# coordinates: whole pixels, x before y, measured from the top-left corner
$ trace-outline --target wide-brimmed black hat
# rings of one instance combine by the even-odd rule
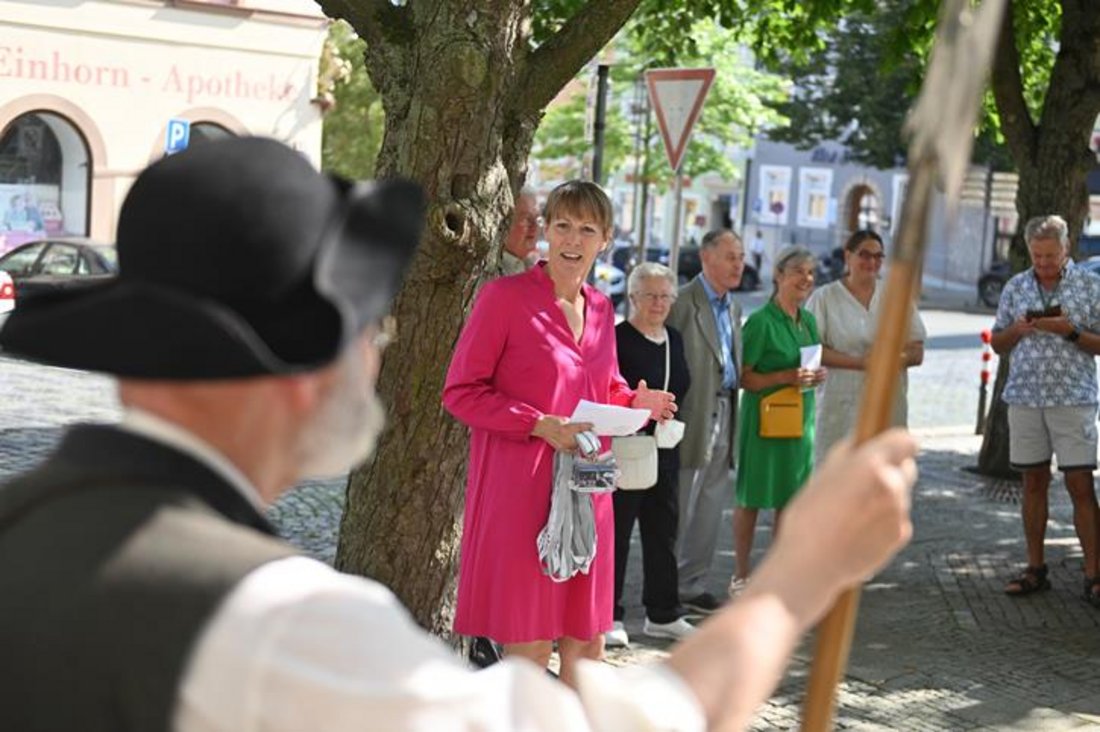
[[[109,283],[21,299],[0,333],[0,347],[15,354],[46,363],[142,379],[221,379],[312,370],[330,362],[362,331],[385,314],[414,253],[423,225],[423,195],[413,182],[394,180],[354,184],[317,172],[303,156],[275,140],[260,138],[234,138],[201,145],[154,163],[137,177],[122,207],[118,227],[119,276]]]

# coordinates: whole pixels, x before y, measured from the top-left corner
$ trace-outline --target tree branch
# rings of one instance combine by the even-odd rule
[[[1008,2],[1004,12],[1001,28],[994,57],[991,84],[1006,142],[1018,166],[1022,166],[1026,162],[1033,165],[1037,149],[1037,130],[1026,103],[1020,68],[1020,58],[1015,36],[1012,2]]]
[[[385,43],[385,23],[393,23],[394,17],[388,17],[392,11],[401,11],[385,0],[315,0],[327,17],[334,19],[342,19],[348,22],[368,45],[379,45]]]
[[[520,113],[532,113],[543,109],[592,57],[596,55],[621,28],[640,4],[640,0],[590,0],[567,21],[558,32],[528,56],[523,77],[517,88],[517,102]]]

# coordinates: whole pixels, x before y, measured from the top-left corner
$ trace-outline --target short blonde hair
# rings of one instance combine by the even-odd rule
[[[601,187],[591,181],[577,180],[570,180],[554,188],[549,195],[545,205],[545,219],[548,223],[561,213],[594,219],[599,223],[602,231],[608,232],[612,229],[614,216],[611,201]]]

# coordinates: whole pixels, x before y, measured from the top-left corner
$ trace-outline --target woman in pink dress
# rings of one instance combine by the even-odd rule
[[[597,185],[573,180],[552,190],[546,205],[548,260],[521,274],[501,278],[484,285],[460,337],[447,376],[442,402],[447,410],[472,429],[455,630],[464,635],[489,637],[504,646],[505,654],[525,657],[545,667],[557,640],[562,681],[573,685],[577,660],[601,658],[604,632],[612,626],[614,524],[610,494],[593,495],[598,550],[589,572],[560,583],[552,580],[541,571],[536,540],[549,515],[555,450],[575,450],[575,435],[591,426],[568,421],[580,399],[649,409],[656,420],[671,417],[675,410],[672,395],[640,384],[637,392],[631,390],[618,372],[613,307],[607,298],[585,282],[594,260],[610,241],[613,215],[610,201]]]

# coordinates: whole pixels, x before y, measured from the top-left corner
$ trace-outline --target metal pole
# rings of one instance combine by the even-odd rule
[[[648,178],[651,129],[651,108],[647,100],[645,111],[645,122],[643,138],[643,152],[641,200],[641,211],[638,243],[638,263],[646,261],[646,248],[649,220],[649,182]]]
[[[606,124],[606,100],[608,83],[609,65],[599,63],[597,71],[597,95],[595,112],[592,169],[592,180],[598,185],[602,185],[604,136]]]
[[[988,265],[985,254],[991,210],[991,192],[993,172],[992,164],[988,164],[985,179],[984,201],[979,263],[980,268],[984,268]],[[981,305],[981,297],[979,293],[975,305]],[[980,430],[984,422],[984,418],[980,418]],[[984,401],[983,406],[979,412],[984,415]],[[982,434],[982,430],[975,433]],[[982,395],[984,399],[984,391]]]
[[[643,212],[640,201],[642,170],[641,139],[642,131],[643,105],[645,97],[645,91],[641,76],[635,81],[634,98],[631,109],[634,126],[634,139],[633,150],[634,154],[633,207],[633,219],[632,232],[636,238],[639,234],[641,216]]]
[[[740,234],[744,237],[750,207],[749,194],[750,194],[751,178],[753,163],[753,159],[750,157],[745,160],[745,179],[743,187],[741,206],[741,230]]]
[[[669,267],[671,270],[674,278],[678,276],[678,259],[681,246],[682,232],[682,177],[678,169],[674,173],[676,177],[674,191],[675,201],[673,227],[673,235],[669,258]]]
[[[991,330],[982,330],[981,339],[983,345],[982,354],[982,367],[980,380],[979,403],[975,431],[975,435],[983,435],[986,424],[987,410],[987,394],[990,377],[990,364],[992,359],[991,340]]]

